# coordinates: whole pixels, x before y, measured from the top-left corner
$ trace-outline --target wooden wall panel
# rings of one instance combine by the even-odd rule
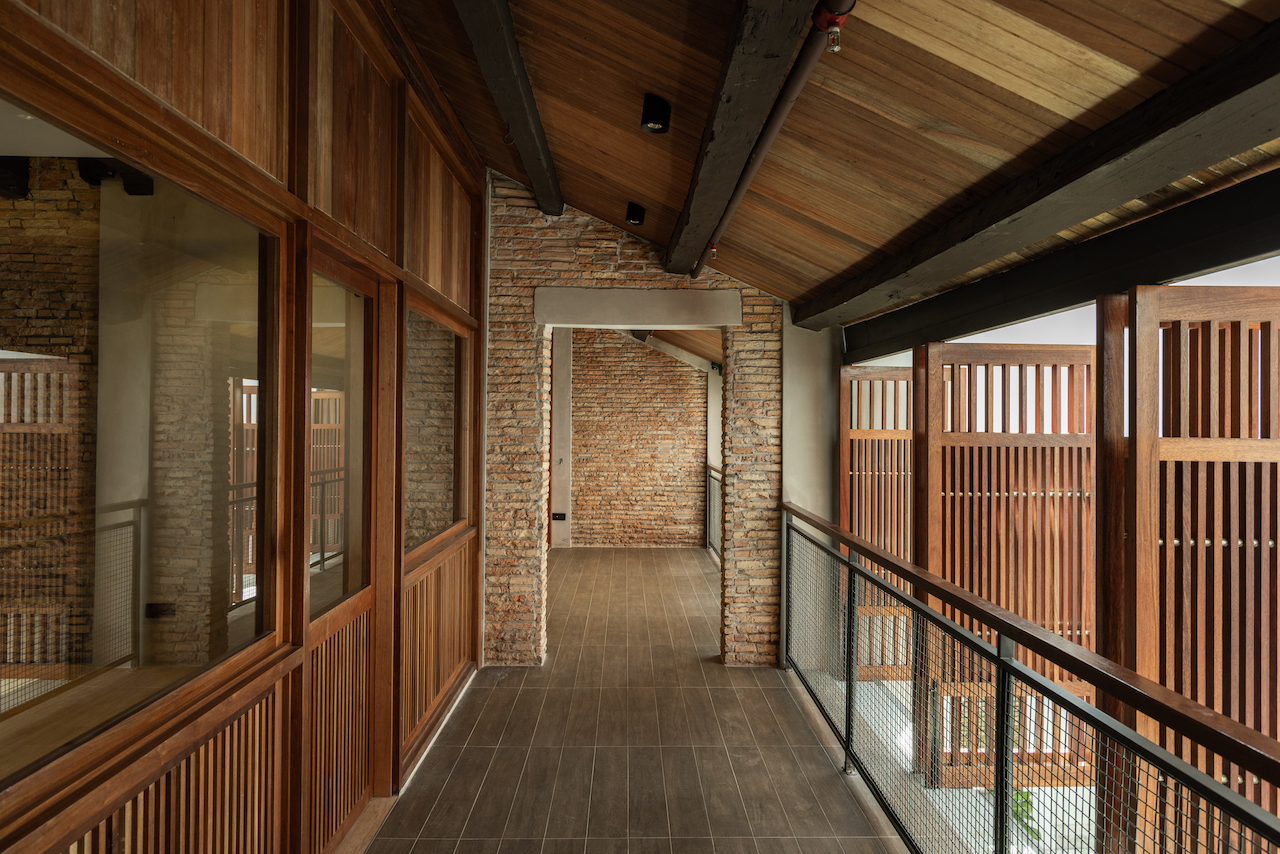
[[[268,0],[189,0],[181,3],[159,0],[44,0],[31,4],[50,23],[103,58],[107,62],[274,177],[283,181],[286,169],[286,4]]]
[[[119,807],[66,850],[67,854],[107,854],[111,852],[147,852],[151,854],[196,854],[200,852],[224,852],[228,854],[263,854],[277,850],[276,828],[280,819],[279,775],[282,732],[280,683],[250,708]]]
[[[455,681],[466,672],[466,664],[476,660],[473,600],[476,594],[475,561],[478,546],[476,536],[469,536],[462,543],[406,573],[401,602],[400,742],[407,754],[435,714],[442,698],[448,696]]]
[[[844,367],[841,373],[841,524],[855,535],[909,562],[913,562],[913,480],[912,369],[904,367]]]
[[[1139,287],[1130,297],[1131,481],[1126,485],[1132,500],[1129,561],[1133,562],[1133,603],[1139,626],[1135,655],[1138,672],[1273,738],[1280,737],[1280,643],[1276,614],[1280,613],[1280,551],[1276,547],[1280,515],[1280,293],[1268,288]],[[1167,731],[1156,732],[1145,722],[1150,737],[1272,812],[1280,809],[1276,789]]]
[[[322,0],[318,5],[315,43],[313,120],[314,146],[313,203],[389,257],[393,252],[396,197],[394,183],[397,153],[397,89],[400,81],[383,58],[331,3]]]
[[[471,227],[475,200],[452,170],[436,143],[437,135],[431,131],[429,121],[416,110],[410,109],[406,133],[405,171],[404,266],[465,310],[470,310],[473,256]]]
[[[309,707],[311,772],[310,851],[316,854],[327,851],[343,836],[370,796],[372,787],[370,705],[371,590],[367,588],[313,624],[309,662],[311,670]]]

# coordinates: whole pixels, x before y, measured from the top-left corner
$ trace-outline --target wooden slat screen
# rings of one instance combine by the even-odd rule
[[[229,854],[262,854],[276,850],[275,830],[280,812],[278,785],[281,733],[279,685],[275,687],[236,719],[147,786],[64,851],[68,854],[113,854],[117,852],[144,852],[148,854],[197,854],[208,851]]]
[[[310,850],[315,854],[328,851],[344,834],[371,794],[370,669],[370,629],[372,605],[371,591],[368,587],[312,624],[310,718],[311,785]]]
[[[1131,453],[1135,470],[1130,488],[1135,511],[1134,548],[1137,624],[1137,671],[1272,738],[1280,736],[1280,633],[1277,629],[1280,555],[1276,548],[1280,512],[1280,292],[1266,288],[1139,287],[1131,296]],[[1169,731],[1148,733],[1169,749],[1271,811],[1280,809],[1276,789],[1192,746]]]
[[[424,563],[406,574],[402,596],[401,625],[400,742],[408,756],[423,727],[433,716],[441,699],[464,670],[467,663],[475,660],[474,637],[475,558],[476,540],[470,537],[438,558]]]
[[[960,344],[932,344],[916,355],[926,361],[925,423],[916,423],[916,443],[925,455],[917,470],[927,472],[926,499],[917,522],[927,534],[927,554],[918,547],[923,566],[935,573],[1070,640],[1093,649],[1094,525],[1093,347]],[[1076,679],[1035,657],[1024,662],[1065,685]],[[983,627],[966,626],[982,634]]]

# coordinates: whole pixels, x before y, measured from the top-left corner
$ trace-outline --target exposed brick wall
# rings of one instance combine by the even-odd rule
[[[404,547],[411,548],[448,528],[454,520],[455,386],[456,337],[452,331],[413,311],[408,311],[404,393],[404,490],[402,498],[404,523]]]
[[[781,432],[782,420],[781,305],[765,294],[743,292],[743,326],[727,327],[724,336],[726,355],[723,374],[723,464],[724,496],[723,583],[723,625],[722,652],[727,664],[776,664],[779,638],[780,582],[780,515],[777,506],[781,491]]]
[[[12,426],[0,433],[0,559],[0,597],[13,612],[30,612],[34,605],[66,610],[69,633],[67,652],[71,663],[89,663],[92,654],[93,552],[98,325],[98,248],[100,200],[98,189],[80,180],[74,159],[31,158],[29,196],[23,200],[0,199],[0,348],[66,359],[80,367],[70,377],[67,406],[52,433],[24,432],[23,415],[8,414],[3,420]],[[12,388],[3,390],[12,401]]]
[[[577,329],[573,337],[572,426],[572,537],[574,546],[629,546],[696,547],[703,545],[705,504],[706,374],[615,330]]]
[[[546,549],[548,517],[550,333],[533,322],[533,292],[537,286],[740,289],[749,320],[726,334],[725,395],[724,409],[726,577],[733,582],[724,599],[724,653],[727,663],[769,663],[776,660],[779,562],[777,504],[780,494],[781,307],[770,297],[709,269],[697,281],[664,272],[660,250],[574,208],[553,219],[540,214],[528,190],[503,177],[492,176],[491,214],[486,525],[485,656],[487,663],[541,663],[546,653]],[[758,460],[776,468],[757,471],[753,467]],[[731,387],[729,373],[736,370],[740,380]],[[730,468],[729,452],[739,455]]]

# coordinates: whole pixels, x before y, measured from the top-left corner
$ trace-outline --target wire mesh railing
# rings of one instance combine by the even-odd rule
[[[786,563],[786,663],[801,680],[845,749],[848,770],[858,769],[910,847],[929,854],[1153,852],[1280,853],[1280,819],[1018,661],[1020,647],[1043,655],[1094,687],[1266,780],[1280,779],[1280,744],[936,578],[791,505],[783,505],[788,515]],[[982,623],[983,632],[961,627],[923,601],[931,597]],[[848,557],[795,524],[796,517],[851,551]],[[993,646],[978,635],[997,638]]]
[[[720,470],[708,464],[706,468],[706,499],[705,503],[706,511],[705,515],[706,523],[706,547],[714,551],[717,556],[721,555],[723,531],[722,488],[722,474]]]

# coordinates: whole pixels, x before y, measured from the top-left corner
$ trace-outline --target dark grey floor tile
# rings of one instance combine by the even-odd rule
[[[607,638],[607,631],[608,617],[606,609],[598,606],[597,601],[599,597],[593,596],[591,607],[583,633],[583,645],[605,645]]]
[[[769,836],[788,837],[793,835],[777,792],[767,772],[762,756],[757,748],[744,746],[730,746],[727,752],[736,777],[754,836]]]
[[[566,688],[548,688],[532,741],[532,746],[563,746],[565,729],[574,690]]]
[[[714,842],[714,854],[757,854],[758,850],[752,837],[715,837]]]
[[[638,838],[634,837],[628,840],[628,854],[671,854],[671,847],[669,838]]]
[[[723,746],[694,747],[707,815],[713,836],[726,836],[736,833],[741,833],[749,827],[746,811],[726,750]]]
[[[581,660],[582,648],[581,644],[565,642],[557,650],[556,659],[550,679],[549,687],[560,688],[573,688],[576,684],[578,668]]]
[[[365,854],[411,854],[415,843],[415,839],[395,839],[377,838],[365,850]]]
[[[601,688],[600,696],[599,720],[597,726],[597,746],[625,746],[628,742],[628,721],[629,689],[618,687]]]
[[[660,740],[661,744],[675,746],[692,744],[690,727],[685,709],[683,690],[677,687],[662,687],[654,689],[657,708],[657,716]]]
[[[745,746],[754,744],[754,738],[738,697],[737,691],[732,688],[714,687],[708,689],[725,744],[729,746]]]
[[[709,838],[671,838],[672,854],[708,854],[714,850],[713,841]]]
[[[756,687],[738,689],[738,698],[752,731],[757,746],[774,745],[785,745],[789,742],[780,724],[777,720],[764,693],[764,690]]]
[[[579,838],[575,839],[567,838],[555,839],[549,838],[544,841],[542,854],[584,854],[586,842],[586,838]]]
[[[706,684],[710,687],[732,687],[733,683],[728,668],[722,663],[718,652],[712,652],[700,645],[701,666]]]
[[[653,687],[655,683],[651,650],[646,643],[641,642],[628,645],[627,660],[628,675],[627,682],[628,687]]]
[[[542,706],[546,697],[546,689],[538,688],[523,688],[520,692],[513,706],[498,745],[508,747],[525,747],[531,744],[537,725]]]
[[[502,840],[498,850],[498,854],[541,854],[544,842],[542,838],[508,838]]]
[[[547,837],[562,838],[584,838],[587,834],[595,748],[567,747],[562,750],[546,833]]]
[[[627,649],[624,639],[622,642],[609,644],[604,647],[604,657],[601,681],[602,687],[626,687],[628,680]],[[611,619],[610,625],[615,621]]]
[[[434,838],[460,837],[497,748],[487,747],[466,747],[462,751],[444,787],[420,833],[421,837]]]
[[[520,688],[527,671],[531,668],[519,666],[488,666],[479,670],[471,683],[471,687],[485,687]]]
[[[415,775],[411,783],[402,794],[377,833],[378,837],[414,839],[418,837],[463,748],[455,745],[434,745],[424,760],[423,766]]]
[[[628,840],[624,838],[587,838],[585,848],[585,854],[627,854],[628,848]]]
[[[800,765],[789,746],[761,746],[759,749],[789,821],[792,833],[797,837],[829,837],[835,835]]]
[[[800,854],[801,849],[797,839],[774,837],[758,837],[755,841],[759,854]]]
[[[660,743],[660,737],[655,689],[651,687],[626,689],[627,698],[628,744],[638,746],[646,745],[655,746]]]
[[[412,849],[412,854],[453,854],[457,847],[459,841],[455,838],[442,839],[438,838],[424,838],[418,840]]]
[[[574,688],[564,734],[564,744],[576,746],[595,746],[596,737],[600,703],[601,688]]]
[[[835,835],[839,837],[867,837],[875,835],[875,830],[849,790],[847,779],[841,770],[834,766],[825,748],[819,745],[793,746],[792,752],[804,774]]]
[[[668,819],[662,753],[660,746],[632,747],[628,749],[628,837],[668,837],[670,833]]]
[[[665,783],[670,833],[672,837],[710,837],[710,828],[693,747],[663,747],[662,752],[663,775]]]
[[[778,688],[785,687],[783,676],[784,671],[777,667],[759,667],[753,669],[753,674],[756,680],[758,687],[765,688]]]
[[[753,688],[758,687],[754,674],[755,667],[743,666],[733,666],[726,668],[733,686],[738,688],[749,687]]]
[[[454,854],[496,854],[501,840],[493,839],[465,839],[459,841]]]
[[[625,608],[615,606],[609,609],[605,637],[605,645],[612,646],[626,647],[628,638],[628,623]]]
[[[690,731],[691,743],[695,745],[723,745],[723,739],[718,719],[707,688],[703,687],[687,687],[680,690],[685,702],[686,716]]]
[[[470,686],[466,691],[446,721],[435,741],[435,745],[465,745],[481,714],[492,690],[491,688]]]
[[[488,700],[467,743],[473,746],[497,746],[500,742],[515,703],[521,692],[520,688],[493,688],[490,693]]]
[[[681,685],[675,652],[672,646],[668,644],[658,644],[651,647],[652,655],[652,663],[655,687],[673,687]]]
[[[527,838],[542,838],[546,830],[559,769],[562,748],[554,747],[530,748],[503,835],[504,837]]]
[[[840,837],[838,840],[843,850],[843,854],[887,854],[891,850],[889,845],[879,838],[873,837]]]
[[[627,770],[628,761],[627,748],[611,747],[596,748],[592,782],[587,837],[626,837],[628,825]]]
[[[842,846],[836,838],[797,837],[796,841],[799,845],[802,854],[843,854]]]
[[[578,667],[577,678],[574,687],[601,687],[603,683],[603,669],[605,657],[605,647],[601,645],[584,645]]]
[[[544,688],[549,687],[557,655],[555,645],[558,641],[549,624],[548,632],[551,639],[546,659],[541,666],[527,668],[527,672],[521,688]]]
[[[489,769],[462,834],[462,838],[502,838],[521,775],[526,762],[529,748],[497,748]]]
[[[810,727],[806,716],[796,704],[790,691],[785,688],[762,688],[761,692],[766,699],[789,744],[796,745],[811,745],[820,743]]]

